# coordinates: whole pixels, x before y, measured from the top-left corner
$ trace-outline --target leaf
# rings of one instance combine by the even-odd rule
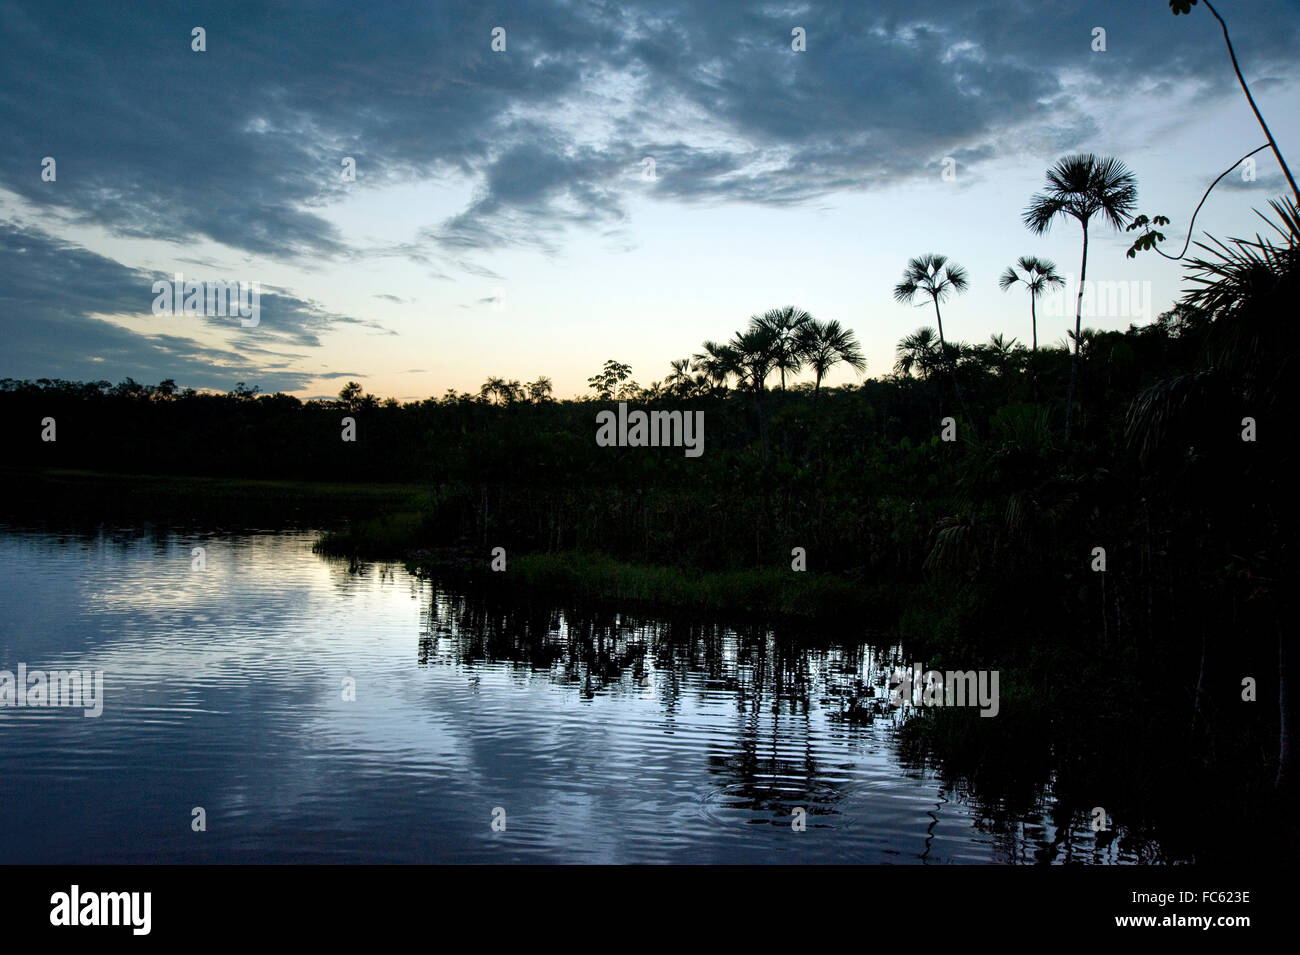
[[[1169,5],[1174,15],[1185,14],[1190,14],[1191,7],[1197,4],[1197,0],[1169,0]]]

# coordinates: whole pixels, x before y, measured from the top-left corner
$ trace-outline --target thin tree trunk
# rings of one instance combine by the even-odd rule
[[[1230,56],[1232,64],[1240,85],[1271,147],[1273,152],[1293,191],[1298,203],[1300,203],[1300,190],[1276,143],[1270,130],[1258,109],[1238,64],[1225,22],[1210,2],[1206,0],[1206,6],[1220,24]]]
[[[1086,268],[1088,248],[1088,232],[1087,223],[1083,222],[1084,239],[1079,284],[1076,300],[1076,323],[1074,349],[1068,390],[1065,423],[1065,436],[1068,441],[1071,431],[1074,399],[1079,371],[1081,344],[1081,313],[1083,292],[1086,279]]]
[[[949,363],[945,337],[942,328],[942,320],[937,298],[932,298],[936,312],[941,351],[941,356],[948,365],[957,400],[967,421],[967,427],[973,427],[973,419],[969,412],[958,378],[955,360]]]
[[[1031,377],[1033,392],[1033,400],[1036,405],[1039,399],[1037,373],[1037,344],[1036,321],[1036,295],[1031,291],[1032,348],[1031,353]]]
[[[1037,350],[1036,317],[1036,295],[1031,292],[1031,315],[1032,337],[1032,350],[1035,354]]]

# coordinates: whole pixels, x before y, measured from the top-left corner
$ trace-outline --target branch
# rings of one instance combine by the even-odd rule
[[[1145,247],[1153,249],[1158,253],[1166,258],[1174,261],[1181,260],[1188,250],[1193,232],[1195,219],[1211,191],[1222,179],[1238,167],[1248,158],[1265,149],[1270,148],[1270,144],[1266,143],[1246,154],[1230,166],[1213,181],[1204,193],[1193,214],[1189,223],[1187,239],[1183,249],[1178,256],[1171,256],[1159,249],[1155,240],[1143,243],[1147,235],[1157,236],[1160,241],[1164,238],[1161,233],[1148,231],[1134,243],[1128,252],[1128,257],[1133,258],[1139,249],[1139,242]],[[1128,228],[1132,228],[1145,223],[1145,217],[1140,217]],[[1157,215],[1157,219],[1163,219]]]

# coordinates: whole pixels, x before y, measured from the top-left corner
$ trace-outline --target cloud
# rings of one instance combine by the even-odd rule
[[[0,376],[22,378],[51,377],[98,380],[107,371],[149,382],[171,377],[194,387],[226,389],[237,380],[259,383],[265,391],[300,389],[314,375],[287,369],[301,355],[289,349],[315,349],[321,345],[321,334],[346,325],[380,328],[372,323],[330,312],[279,289],[262,295],[260,325],[244,329],[238,319],[196,316],[156,316],[151,313],[154,280],[172,277],[127,267],[113,260],[31,228],[0,221],[0,335],[7,345],[0,354]],[[126,316],[146,321],[156,331],[138,332],[101,316]]]
[[[294,259],[341,257],[357,250],[318,212],[352,187],[468,176],[480,189],[470,206],[423,231],[420,244],[452,255],[522,245],[554,252],[569,228],[604,228],[623,219],[626,197],[643,188],[636,171],[643,155],[656,157],[660,177],[650,194],[663,201],[803,202],[841,189],[871,189],[929,173],[938,158],[963,152],[989,160],[1009,128],[1053,127],[1057,152],[1077,148],[1090,129],[1087,102],[1068,94],[1077,86],[1099,96],[1158,78],[1228,92],[1233,81],[1219,34],[1202,11],[1174,19],[1163,4],[1030,2],[1019,0],[957,5],[920,0],[804,5],[796,11],[744,4],[554,4],[526,0],[506,6],[370,4],[363,25],[350,17],[305,17],[303,8],[235,2],[204,10],[208,50],[190,50],[191,14],[116,1],[79,9],[4,6],[0,74],[10,94],[0,101],[0,185],[38,206],[125,235],[188,241],[204,237],[259,256]],[[1235,38],[1266,85],[1291,62],[1298,24],[1282,0],[1261,0],[1231,20]],[[38,163],[47,154],[58,161],[58,181],[41,182]],[[1100,23],[1109,30],[1106,53],[1091,51],[1091,30]],[[490,51],[491,28],[507,25],[507,52]],[[790,50],[792,26],[807,30],[807,52]],[[340,181],[342,158],[357,160],[357,182]]]

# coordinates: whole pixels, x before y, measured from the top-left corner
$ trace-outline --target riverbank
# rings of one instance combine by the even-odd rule
[[[868,591],[854,582],[835,575],[771,568],[711,572],[624,562],[600,553],[570,552],[505,555],[505,570],[492,571],[490,554],[479,556],[449,551],[419,551],[407,557],[408,569],[420,576],[454,580],[459,583],[537,594],[655,612],[685,612],[759,618],[765,621],[812,621],[837,619],[840,630],[866,618],[871,608]]]
[[[346,521],[364,520],[378,513],[413,513],[424,505],[424,488],[411,484],[364,484],[178,475],[131,474],[79,469],[37,468],[0,468],[0,517],[25,523],[67,520],[78,522],[97,519],[140,520],[158,523],[200,518],[206,520],[309,523],[332,528]]]
[[[321,555],[365,559],[401,559],[417,574],[527,593],[542,593],[653,611],[685,610],[747,617],[808,621],[865,612],[884,596],[838,574],[793,571],[787,567],[716,571],[683,569],[618,560],[598,552],[510,553],[503,572],[492,572],[490,548],[479,554],[463,547],[433,550],[426,545],[437,536],[430,524],[428,490],[420,485],[317,482],[193,476],[124,474],[77,469],[0,469],[1,516],[22,523],[83,523],[100,520],[145,521],[156,525],[195,520],[240,524],[311,524],[325,529],[315,549]]]

